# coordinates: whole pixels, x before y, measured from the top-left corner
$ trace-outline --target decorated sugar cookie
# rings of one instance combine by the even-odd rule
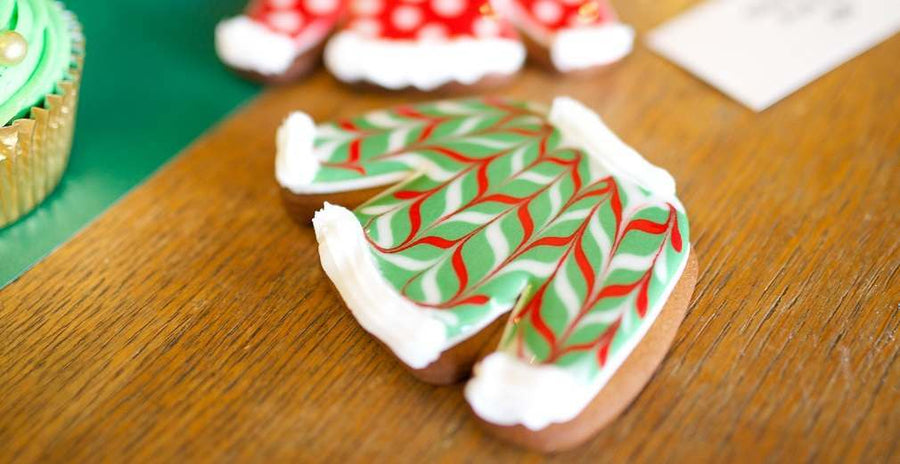
[[[606,66],[619,60],[631,52],[635,33],[632,28],[619,22],[615,12],[607,0],[497,0],[498,8],[538,47],[532,47],[534,55],[543,61],[548,62],[556,69],[563,72],[582,70]]]
[[[346,9],[346,0],[252,0],[247,7],[245,14],[223,21],[216,27],[216,50],[221,60],[230,67],[254,79],[270,82],[284,82],[293,80],[309,72],[319,61],[324,41],[332,31]]]
[[[633,31],[619,23],[607,0],[253,0],[243,15],[223,21],[216,29],[216,49],[222,61],[246,76],[268,82],[284,82],[294,80],[314,67],[324,50],[326,66],[338,79],[350,83],[367,83],[390,89],[415,89],[428,91],[451,86],[472,85],[501,80],[516,73],[525,63],[526,47],[513,25],[523,32],[533,55],[560,71],[572,71],[608,65],[631,51]]]
[[[488,98],[404,106],[317,126],[303,113],[292,114],[279,130],[276,175],[292,211],[308,220],[309,210],[321,207],[313,219],[323,268],[362,327],[375,336],[422,379],[447,384],[465,377],[479,358],[464,394],[476,415],[502,437],[548,451],[578,444],[615,416],[637,395],[664,355],[686,309],[696,277],[696,265],[690,261],[689,224],[669,173],[649,163],[607,129],[597,115],[576,101],[559,97],[548,111],[538,105]]]

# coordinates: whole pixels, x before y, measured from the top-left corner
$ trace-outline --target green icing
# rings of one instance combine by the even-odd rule
[[[28,43],[28,51],[24,60],[19,64],[7,67],[0,66],[0,122],[4,125],[17,118],[26,117],[33,106],[40,105],[47,94],[55,92],[57,82],[67,76],[72,58],[72,43],[68,20],[64,15],[60,4],[47,0],[0,0],[0,30],[15,30],[24,37]]]
[[[469,337],[500,315],[515,308],[499,348],[532,363],[550,363],[569,368],[590,383],[607,365],[607,360],[642,335],[660,309],[688,257],[689,231],[686,215],[676,198],[663,198],[626,179],[612,176],[581,150],[564,146],[559,132],[546,121],[544,112],[524,103],[493,100],[462,100],[396,108],[321,126],[316,142],[318,158],[325,160],[314,181],[340,190],[342,183],[399,172],[414,176],[354,211],[364,228],[382,275],[402,295],[430,311],[444,323],[449,337],[458,341]]]

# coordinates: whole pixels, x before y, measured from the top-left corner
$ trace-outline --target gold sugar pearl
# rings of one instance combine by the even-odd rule
[[[496,15],[492,7],[489,2],[484,2],[479,8],[479,13],[483,16],[488,18],[492,18]]]
[[[595,1],[590,1],[582,4],[578,11],[578,15],[580,20],[584,22],[590,22],[595,20],[599,17],[600,11],[599,4]]]
[[[23,61],[27,53],[28,44],[24,37],[15,31],[7,30],[0,33],[0,66],[13,66],[18,64]]]

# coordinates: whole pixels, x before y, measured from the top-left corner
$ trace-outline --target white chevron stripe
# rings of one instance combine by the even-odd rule
[[[435,265],[425,272],[421,280],[422,288],[425,300],[425,303],[432,304],[437,304],[441,302],[441,292],[437,282],[437,272],[440,267],[439,265]]]
[[[506,238],[503,233],[500,220],[496,220],[487,227],[485,231],[486,238],[490,247],[494,255],[494,260],[491,269],[496,269],[509,254],[509,245]]]
[[[556,262],[551,262],[547,263],[535,260],[527,259],[518,259],[502,269],[497,276],[509,273],[519,271],[527,272],[537,278],[545,278],[552,274],[557,264]]]
[[[634,291],[626,297],[621,309],[621,317],[622,321],[621,328],[626,334],[633,330],[635,324],[640,324],[641,320],[637,316],[636,307],[636,294]]]
[[[345,140],[338,140],[334,141],[328,141],[321,144],[313,149],[313,156],[320,161],[333,161],[334,157],[337,152],[338,147],[344,144]]]
[[[359,209],[359,212],[366,215],[375,216],[381,215],[389,211],[397,209],[402,205],[398,204],[377,204],[379,205],[364,206]]]
[[[463,211],[456,214],[451,215],[444,221],[445,223],[454,222],[463,222],[475,225],[482,225],[488,223],[497,216],[494,214],[484,213],[473,211]]]
[[[551,214],[556,214],[559,210],[562,203],[562,199],[560,189],[561,185],[560,182],[556,182],[551,186],[549,190],[550,210]]]
[[[531,182],[536,184],[543,185],[547,184],[552,181],[554,177],[541,174],[534,171],[525,171],[516,176],[516,179],[519,179]]]
[[[569,279],[568,272],[568,264],[572,260],[568,260],[562,266],[561,270],[555,276],[553,284],[553,288],[566,310],[569,320],[576,316],[581,306],[581,302]]]
[[[534,115],[524,114],[518,116],[503,127],[506,128],[522,128],[532,130],[539,129],[545,125],[546,121],[540,117]]]
[[[589,206],[588,208],[579,209],[575,210],[570,210],[560,215],[554,223],[557,224],[563,223],[569,221],[578,221],[582,220],[587,217],[591,210]]]
[[[517,144],[517,142],[513,142],[496,140],[486,137],[462,137],[457,141],[464,143],[481,146],[494,149],[505,149],[513,146]]]
[[[656,262],[654,266],[654,274],[660,282],[666,282],[667,276],[667,266],[668,262],[667,255],[667,247],[664,243],[663,248],[660,252]],[[665,239],[668,240],[668,234]]]
[[[610,269],[615,270],[646,271],[650,266],[654,257],[653,253],[647,256],[619,252],[614,256],[610,265]]]
[[[455,173],[444,169],[422,154],[414,152],[410,152],[394,157],[393,159],[410,167],[435,181],[440,182],[453,177]]]
[[[441,215],[443,217],[451,214],[457,211],[462,204],[463,198],[463,185],[464,177],[461,176],[450,183],[446,188],[444,209]]]
[[[581,319],[579,327],[582,327],[593,324],[602,324],[607,325],[613,323],[621,317],[623,310],[628,308],[628,302],[623,302],[614,307],[601,310],[593,309]]]
[[[421,260],[408,257],[400,254],[392,253],[379,253],[377,254],[383,259],[397,266],[410,271],[420,271],[427,268],[435,263],[438,260]]]
[[[362,118],[369,123],[378,127],[387,129],[415,127],[422,124],[422,121],[408,119],[399,117],[395,117],[393,113],[389,111],[375,111],[369,113]]]
[[[527,148],[526,146],[522,146],[513,153],[511,157],[511,173],[517,173],[521,171],[524,165],[524,154]]]
[[[354,138],[355,134],[344,130],[332,124],[323,124],[316,126],[316,138],[320,140],[329,140],[346,141]]]
[[[408,137],[412,129],[408,128],[402,128],[391,132],[388,138],[388,143],[386,148],[386,152],[391,153],[398,151],[407,146]]]
[[[484,108],[470,108],[459,102],[453,101],[441,101],[435,103],[435,106],[440,112],[449,114],[458,115],[482,114],[485,112]]]
[[[588,229],[594,241],[603,254],[604,260],[608,259],[611,251],[611,240],[601,225],[599,215],[596,215],[590,220]]]
[[[393,210],[375,219],[376,228],[378,236],[376,242],[380,246],[384,248],[390,247],[394,245],[393,240],[393,234],[391,226],[391,221],[397,210]]]
[[[480,116],[474,116],[476,117],[465,118],[462,122],[453,133],[453,136],[458,136],[467,134],[471,132],[484,118]]]

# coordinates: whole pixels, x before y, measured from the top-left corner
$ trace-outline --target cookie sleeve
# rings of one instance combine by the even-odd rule
[[[471,99],[455,101],[442,101],[426,105],[408,106],[366,113],[360,117],[316,125],[306,113],[296,112],[288,116],[277,132],[276,177],[280,185],[296,195],[326,194],[367,189],[395,184],[422,175],[438,179],[464,168],[471,160],[450,156],[436,156],[435,150],[440,150],[441,144],[449,138],[474,136],[507,120],[529,114],[539,119],[541,110],[528,105],[492,100]]]

